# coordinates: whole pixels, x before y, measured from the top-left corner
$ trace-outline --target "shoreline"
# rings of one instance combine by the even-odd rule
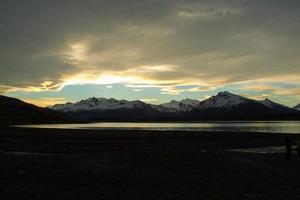
[[[248,200],[267,199],[299,199],[300,162],[294,153],[291,160],[286,160],[284,153],[250,153],[230,150],[234,149],[261,148],[268,146],[282,146],[286,135],[278,134],[244,133],[179,132],[139,131],[106,131],[20,128],[2,128],[0,135],[0,171],[1,199],[21,199],[26,200],[39,199],[53,200],[58,199],[83,200],[106,199],[192,199],[224,199],[237,200],[244,199]]]

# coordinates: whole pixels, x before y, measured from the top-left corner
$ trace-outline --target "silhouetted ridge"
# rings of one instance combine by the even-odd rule
[[[0,124],[17,124],[40,123],[55,123],[70,122],[70,120],[66,115],[50,109],[44,108],[43,108],[30,104],[27,103],[15,98],[12,98],[0,95],[0,118],[1,122]]]

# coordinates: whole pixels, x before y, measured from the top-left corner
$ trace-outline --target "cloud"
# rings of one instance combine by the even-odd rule
[[[159,100],[155,98],[144,98],[140,99],[140,100],[146,103],[149,103],[158,102]]]
[[[138,92],[144,91],[142,90],[144,89],[135,88],[134,87],[133,91]]]
[[[165,88],[162,88],[161,90],[161,94],[172,95],[178,95],[184,91],[183,89],[179,89],[175,87],[169,87]]]
[[[275,87],[268,85],[249,85],[241,87],[245,90],[260,91],[269,92],[273,92],[277,89]]]
[[[177,15],[180,17],[188,19],[202,18],[206,19],[208,18],[213,19],[213,18],[229,16],[233,15],[237,15],[239,14],[239,10],[229,9],[224,8],[220,10],[213,7],[201,8],[202,7],[196,8],[185,8],[180,7],[178,8],[177,9]]]
[[[192,89],[196,91],[213,90],[218,87],[232,83],[252,81],[267,81],[280,77],[287,82],[300,82],[299,53],[300,48],[299,33],[300,5],[298,1],[288,0],[283,3],[271,0],[261,1],[233,0],[201,1],[173,1],[163,0],[143,1],[139,0],[121,1],[88,1],[78,0],[61,2],[55,1],[35,1],[17,2],[12,0],[2,2],[3,10],[0,15],[0,45],[0,92],[19,89],[27,91],[57,90],[68,84],[104,84],[123,83],[129,85],[141,86],[154,85],[160,87],[163,94],[176,94],[187,91],[176,87],[183,84],[198,85],[206,85],[207,88],[200,87]],[[287,94],[298,94],[295,89]]]
[[[162,87],[160,91],[161,91],[161,94],[176,95],[180,95],[182,93],[195,93],[202,92],[213,91],[217,89],[216,87],[210,87],[206,85],[202,85],[194,86],[190,87],[189,85],[180,85],[176,86],[170,86]]]
[[[274,86],[272,85],[249,85],[247,86],[242,86],[242,89],[250,91],[257,91],[261,92],[274,94],[281,95],[300,95],[300,85],[296,85],[287,87],[283,85]]]
[[[208,91],[212,91],[216,89],[216,87],[211,87],[203,85],[195,87],[188,89],[186,89],[186,91],[193,92],[201,92]]]
[[[259,100],[263,100],[267,98],[269,98],[272,96],[269,94],[264,94],[256,95],[252,95],[244,93],[240,93],[238,94],[247,98]]]
[[[176,71],[176,68],[178,68],[178,66],[170,65],[158,65],[156,66],[144,66],[138,67],[135,69],[133,69],[133,71],[138,72],[166,72]]]

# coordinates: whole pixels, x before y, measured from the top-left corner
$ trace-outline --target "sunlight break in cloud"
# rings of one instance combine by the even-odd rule
[[[169,95],[171,96],[189,93],[210,94],[220,88],[234,89],[238,92],[250,92],[241,85],[247,85],[249,82],[268,85],[277,80],[286,83],[300,84],[300,76],[299,59],[300,43],[299,37],[300,1],[286,0],[282,3],[277,1],[245,0],[234,1],[228,0],[221,1],[191,0],[181,1],[155,0],[151,1],[133,0],[129,3],[124,1],[94,1],[87,3],[83,0],[67,1],[60,5],[52,1],[39,2],[28,0],[17,4],[10,1],[4,1],[5,12],[0,13],[1,32],[0,43],[0,92],[9,95],[13,91],[32,92],[41,93],[45,91],[59,91],[70,85],[98,84],[103,85],[120,84],[134,86],[140,88],[151,86],[161,89],[161,96],[154,96],[159,99]],[[274,94],[291,99],[290,103],[297,103],[293,96],[298,94],[298,89],[282,87],[273,91],[254,90],[261,94]],[[181,89],[181,85],[206,85],[208,88]],[[238,83],[238,88],[229,87]],[[112,92],[116,89],[111,87]]]

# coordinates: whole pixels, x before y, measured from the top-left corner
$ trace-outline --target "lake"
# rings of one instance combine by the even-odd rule
[[[285,133],[300,134],[300,121],[245,121],[223,122],[217,121],[219,122],[184,122],[162,123],[152,122],[154,123],[146,122],[103,122],[95,123],[73,124],[49,124],[27,125],[20,125],[17,127],[40,128],[45,128],[68,129],[82,129],[105,130],[148,130],[171,131],[212,131],[235,132],[254,132],[277,133]]]

